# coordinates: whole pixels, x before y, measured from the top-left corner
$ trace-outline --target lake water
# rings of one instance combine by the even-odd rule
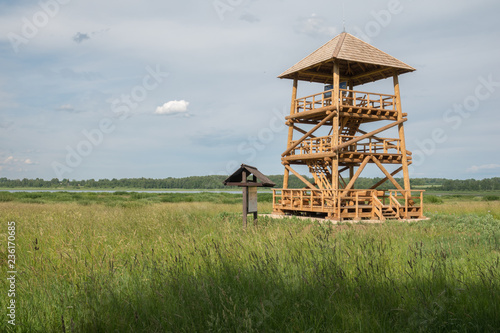
[[[59,192],[82,193],[80,192],[95,193],[106,193],[123,192],[134,193],[132,192],[139,193],[225,193],[236,194],[240,194],[243,192],[240,190],[223,191],[213,190],[157,190],[153,191],[143,190],[136,190],[138,191],[129,190],[125,191],[121,190],[114,191],[98,190],[45,190],[42,189],[38,190],[0,190],[0,192],[9,192],[13,193],[18,192],[26,192],[30,193],[37,192],[48,192],[52,193]],[[272,193],[267,191],[264,193]]]

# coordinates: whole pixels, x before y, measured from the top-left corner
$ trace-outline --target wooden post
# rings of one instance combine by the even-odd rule
[[[292,97],[291,103],[290,114],[292,116],[295,111],[295,103],[297,96],[298,79],[295,77],[293,82]],[[289,128],[288,135],[287,148],[291,147],[291,143],[293,140],[293,120],[289,119]],[[283,189],[288,189],[289,183],[289,169],[285,168],[283,185]]]
[[[355,101],[353,99],[352,101],[353,96],[353,92],[354,88],[353,81],[354,80],[350,79],[348,81],[349,91],[350,89],[349,95],[348,95],[351,99],[351,105],[355,105]]]
[[[398,125],[399,137],[401,146],[402,160],[403,173],[404,181],[404,187],[406,191],[410,191],[410,184],[408,166],[408,162],[406,146],[405,139],[404,126],[403,122]],[[396,109],[398,112],[398,120],[402,120],[403,116],[401,102],[398,74],[394,69],[393,77],[394,89],[394,93],[396,97]]]
[[[339,63],[335,59],[334,63],[333,80],[333,85],[334,87],[332,95],[333,102],[335,106],[336,115],[333,119],[332,132],[332,147],[335,147],[339,145],[339,127],[340,109],[339,90],[340,78],[340,74]],[[332,189],[337,192],[339,188],[339,184],[338,167],[339,167],[338,154],[332,157]]]
[[[244,186],[246,187],[241,188],[243,189],[243,228],[245,228],[247,227],[248,201],[248,187]]]
[[[243,188],[243,228],[245,228],[247,227],[247,223],[248,203],[248,188],[249,187],[245,186]],[[242,183],[246,183],[247,181],[247,174],[245,170],[242,173]]]

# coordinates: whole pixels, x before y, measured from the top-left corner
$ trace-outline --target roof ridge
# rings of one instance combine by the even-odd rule
[[[373,48],[387,56],[405,65],[414,70],[416,69],[411,66],[402,61],[391,55],[386,52],[385,52],[373,45],[351,34],[347,33],[345,34],[347,34],[353,38]]]
[[[336,46],[333,52],[333,58],[337,58],[338,54],[339,54],[344,42],[345,38],[347,34],[348,33],[344,32],[340,35],[340,40],[338,41]]]

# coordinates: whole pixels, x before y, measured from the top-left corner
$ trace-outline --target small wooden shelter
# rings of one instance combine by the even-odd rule
[[[282,155],[282,163],[285,167],[283,188],[274,190],[273,207],[275,213],[286,214],[324,216],[332,220],[389,219],[415,219],[423,217],[423,191],[411,191],[408,168],[411,163],[411,152],[406,149],[404,126],[407,116],[402,110],[398,75],[415,71],[412,67],[353,36],[344,32],[334,38],[281,74],[279,78],[293,80],[292,98],[290,115],[285,118],[289,129],[286,149]],[[386,177],[369,189],[355,189],[356,181],[368,164],[375,164]],[[355,86],[392,77],[394,93],[376,93],[355,90]],[[324,85],[319,93],[297,98],[298,81],[315,82]],[[305,185],[305,189],[288,189],[289,173],[296,175]],[[295,170],[296,165],[306,166],[314,179],[313,184]],[[393,138],[382,137],[378,135],[391,128],[397,128],[398,136]],[[396,189],[387,191],[377,189],[388,180]],[[393,177],[402,171],[405,185],[400,186]],[[369,123],[372,130],[363,130]],[[303,126],[312,126],[309,130]],[[378,128],[373,129],[375,123]]]
[[[237,170],[223,182],[225,186],[237,186],[243,188],[243,226],[246,227],[247,223],[247,214],[253,213],[254,223],[257,221],[258,212],[257,207],[257,187],[274,187],[276,184],[263,174],[255,167],[243,164],[242,164],[240,168]]]

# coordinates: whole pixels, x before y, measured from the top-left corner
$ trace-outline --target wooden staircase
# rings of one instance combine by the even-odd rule
[[[343,121],[342,127],[340,132],[343,137],[342,141],[344,142],[349,140],[348,136],[355,136],[363,120],[359,118],[345,117]]]
[[[383,205],[382,208],[382,215],[384,218],[385,219],[399,219],[397,212],[392,206],[388,205]]]
[[[332,190],[331,181],[332,177],[331,172],[328,166],[326,161],[322,160],[311,160],[308,164],[309,170],[313,177],[319,189],[327,189]]]

